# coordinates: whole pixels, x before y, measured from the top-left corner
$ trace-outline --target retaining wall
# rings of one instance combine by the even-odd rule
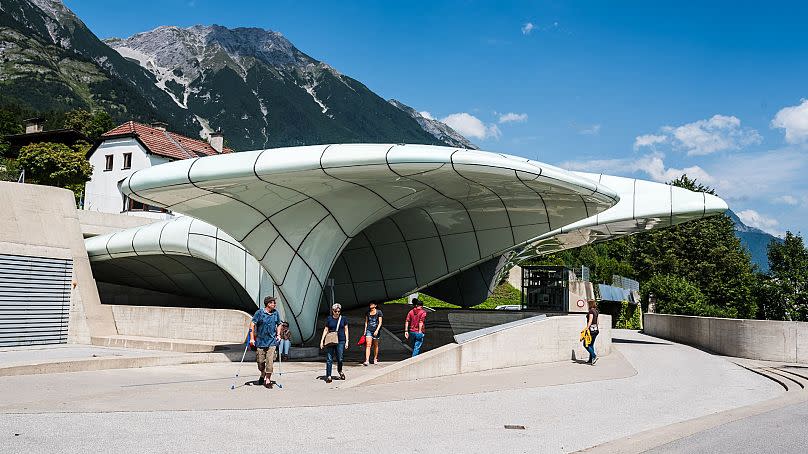
[[[116,306],[111,306],[119,335],[174,339],[200,340],[236,344],[243,343],[252,317],[244,312],[234,310],[174,307],[134,306]]]
[[[649,335],[695,346],[723,355],[753,359],[785,362],[790,363],[808,363],[808,322],[794,322],[759,320],[731,319],[661,314],[644,314],[644,332]]]
[[[349,386],[357,386],[361,384],[378,384],[429,378],[510,367],[577,359],[587,359],[588,355],[579,340],[580,332],[586,324],[586,314],[577,315],[557,316],[547,318],[541,316],[515,323],[515,326],[483,335],[461,343],[448,344],[384,368],[379,371],[350,383]],[[609,355],[611,348],[611,317],[602,314],[599,323],[601,332],[596,341],[595,347],[599,355]]]

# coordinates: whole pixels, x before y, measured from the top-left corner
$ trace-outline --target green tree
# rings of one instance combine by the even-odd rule
[[[659,274],[654,276],[643,285],[643,299],[647,300],[649,295],[653,294],[656,298],[656,313],[720,317],[732,317],[736,316],[734,308],[721,308],[709,303],[706,297],[697,286],[680,276]]]
[[[86,153],[90,146],[82,142],[73,148],[59,143],[41,142],[28,145],[22,148],[19,155],[18,164],[26,171],[26,182],[30,182],[70,189],[77,195],[83,191],[84,184],[90,179],[92,172],[92,167],[86,159]]]
[[[63,127],[69,129],[73,129],[80,132],[93,141],[97,140],[103,133],[115,127],[113,120],[106,111],[99,109],[93,110],[92,112],[82,109],[76,109],[65,114]]]
[[[744,318],[754,318],[757,311],[757,304],[753,296],[755,277],[749,254],[735,235],[733,221],[727,216],[722,214],[707,218],[688,222],[668,228],[635,235],[635,248],[632,264],[638,279],[642,282],[650,281],[654,276],[661,275],[677,276],[698,287],[705,297],[708,305],[719,309],[729,316]],[[673,185],[696,191],[715,193],[711,190],[684,175],[672,182]]]
[[[768,319],[804,321],[808,321],[808,254],[801,236],[788,231],[783,242],[771,241],[768,247],[769,274],[761,277],[759,295],[764,317]]]
[[[12,107],[5,107],[0,108],[0,158],[2,158],[6,153],[8,149],[8,142],[3,139],[7,135],[18,134],[23,132],[21,114],[19,109]]]

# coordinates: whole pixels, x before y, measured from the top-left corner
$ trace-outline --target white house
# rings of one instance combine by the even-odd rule
[[[103,134],[100,140],[88,153],[90,163],[93,167],[92,178],[85,186],[84,210],[112,213],[122,213],[159,219],[171,218],[171,213],[163,209],[147,205],[128,198],[120,192],[119,183],[136,171],[145,168],[173,161],[232,152],[231,149],[223,147],[223,138],[220,131],[210,134],[210,143],[180,135],[166,130],[165,123],[154,123],[150,126],[130,121]]]

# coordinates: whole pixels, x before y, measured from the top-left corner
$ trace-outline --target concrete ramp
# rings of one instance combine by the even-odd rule
[[[389,383],[430,378],[542,363],[554,362],[588,357],[579,340],[580,332],[586,324],[585,314],[548,317],[541,315],[455,336],[456,343],[448,344],[420,355],[380,369],[376,372],[349,382],[344,387]],[[596,349],[599,355],[609,355],[611,346],[611,317],[601,314],[601,333],[596,342]]]

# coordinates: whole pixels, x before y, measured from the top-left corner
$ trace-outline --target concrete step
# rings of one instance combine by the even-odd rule
[[[108,336],[91,337],[92,345],[107,347],[128,348],[143,350],[155,350],[186,353],[211,353],[215,351],[228,350],[232,350],[232,344],[221,342],[184,339],[177,339],[159,338],[135,336],[114,335]]]
[[[808,391],[808,368],[802,368],[784,364],[779,364],[768,361],[762,361],[737,358],[732,361],[741,367],[775,382],[781,386],[788,392],[799,392]]]

